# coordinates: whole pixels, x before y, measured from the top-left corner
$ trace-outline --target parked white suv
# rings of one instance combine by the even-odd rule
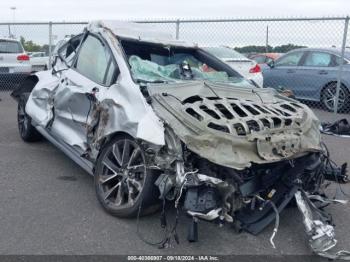
[[[18,40],[12,39],[1,38],[0,41],[0,85],[15,86],[20,83],[26,77],[31,73],[32,67],[29,60],[30,60],[29,56],[26,54],[22,45]]]

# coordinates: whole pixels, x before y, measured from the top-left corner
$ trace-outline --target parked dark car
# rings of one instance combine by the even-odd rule
[[[341,60],[341,53],[339,49],[333,48],[304,48],[291,51],[282,56],[275,61],[269,64],[271,66],[263,69],[264,82],[264,87],[285,88],[292,90],[297,99],[307,100],[321,102],[324,107],[330,111],[334,111],[337,79],[339,67]],[[345,55],[344,64],[338,103],[338,111],[343,111],[349,107],[350,95],[350,51],[346,50]]]

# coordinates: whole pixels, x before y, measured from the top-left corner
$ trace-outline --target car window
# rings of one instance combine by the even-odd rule
[[[288,54],[284,56],[277,60],[275,65],[276,67],[281,66],[297,66],[300,60],[303,55],[303,52],[294,52],[289,54]]]
[[[115,77],[118,70],[115,65],[115,64],[111,59],[111,63],[110,61],[105,78],[105,85],[108,86],[109,86],[115,82]]]
[[[341,62],[341,57],[335,55],[334,58],[334,62],[333,66],[340,66]],[[343,64],[348,64],[348,61],[344,60],[343,59]]]
[[[71,66],[77,53],[77,50],[79,46],[82,39],[82,34],[71,39],[66,43],[59,48],[58,53],[61,58],[65,60],[66,64],[69,66]]]
[[[221,59],[226,59],[224,58],[243,60],[247,60],[247,57],[230,48],[224,47],[206,47],[205,50],[217,57]]]
[[[0,41],[0,53],[23,53],[23,49],[20,43],[15,41],[1,40]]]
[[[269,63],[273,61],[273,59],[269,57],[266,57],[266,59],[265,63]]]
[[[110,84],[113,77],[113,73],[115,72],[115,68],[113,64],[110,67],[109,64],[112,63],[112,58],[110,53],[108,49],[102,44],[100,40],[93,36],[89,35],[83,43],[80,49],[78,57],[76,62],[75,69],[82,74],[93,81],[99,84]],[[108,77],[108,81],[106,81],[106,77]]]
[[[327,67],[331,65],[332,61],[332,55],[328,53],[322,52],[309,52],[305,60],[304,65],[306,66],[323,67]]]
[[[67,43],[67,41],[65,40],[60,40],[55,46],[52,52],[53,55],[57,55],[59,52],[59,51],[63,45]]]
[[[258,64],[262,64],[266,62],[266,57],[264,56],[256,56],[252,58],[254,59],[253,60],[257,62]]]
[[[43,57],[43,54],[41,53],[35,53],[37,54],[33,54],[32,57]]]

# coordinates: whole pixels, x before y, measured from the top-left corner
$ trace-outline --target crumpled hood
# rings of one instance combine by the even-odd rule
[[[190,81],[192,82],[169,84],[156,84],[147,86],[152,100],[152,105],[156,113],[165,123],[169,125],[190,150],[214,163],[237,169],[244,169],[254,163],[266,163],[295,158],[309,152],[321,151],[320,142],[319,121],[308,107],[296,101],[282,96],[272,89],[252,89],[244,87],[236,87],[229,84],[218,84]]]

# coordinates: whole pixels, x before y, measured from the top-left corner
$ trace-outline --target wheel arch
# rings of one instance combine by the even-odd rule
[[[39,82],[39,78],[35,74],[31,74],[33,75],[30,75],[26,78],[24,80],[19,86],[19,87],[12,92],[11,95],[17,102],[22,93],[30,93],[38,82]]]
[[[101,150],[108,142],[117,137],[129,137],[127,138],[137,139],[130,134],[124,131],[116,131],[114,132],[109,134],[102,139],[100,145]]]

